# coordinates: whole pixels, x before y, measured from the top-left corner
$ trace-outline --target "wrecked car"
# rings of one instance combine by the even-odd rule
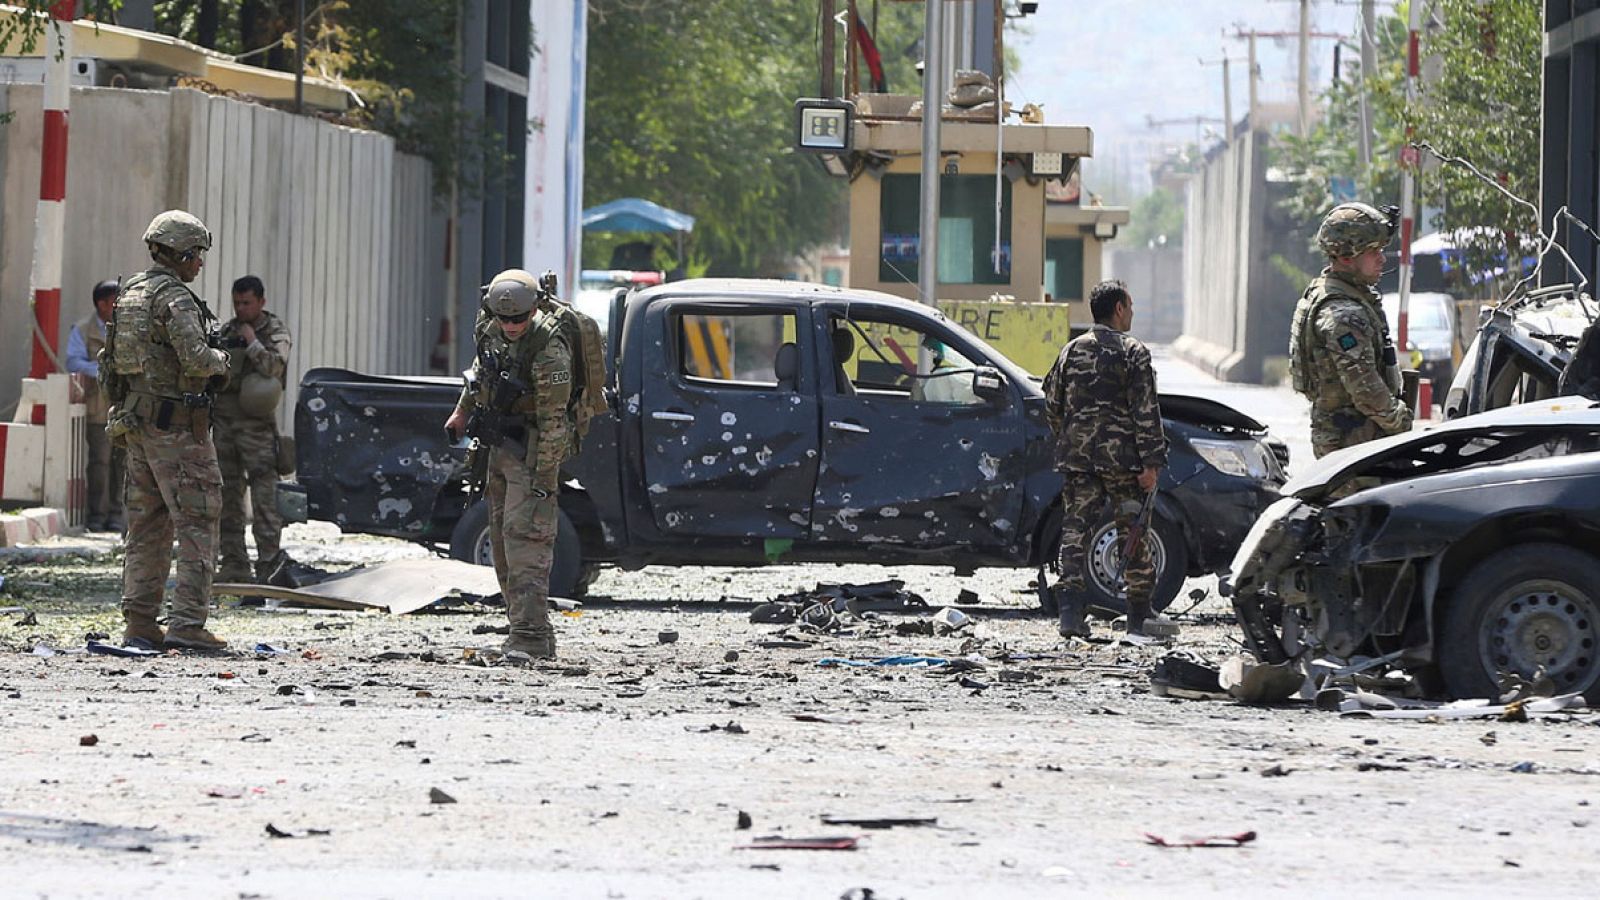
[[[758,565],[778,561],[948,565],[963,573],[982,566],[1052,566],[1059,525],[1059,475],[1051,469],[1051,441],[1039,381],[935,309],[884,294],[782,281],[693,279],[617,296],[607,337],[610,413],[594,419],[581,453],[564,467],[552,593],[576,596],[599,563],[635,568],[650,564]],[[335,522],[345,531],[391,535],[428,543],[470,562],[490,562],[486,505],[462,494],[461,451],[448,447],[441,427],[461,389],[459,379],[376,377],[331,368],[306,373],[295,415],[299,471],[311,518]],[[1157,606],[1169,603],[1187,575],[1220,570],[1283,481],[1287,451],[1256,420],[1203,398],[1161,397],[1172,460],[1162,477],[1150,540],[1158,571]],[[1087,579],[1107,608],[1117,610],[1119,542],[1108,517],[1087,557]]]
[[[1590,354],[1578,354],[1578,346],[1600,311],[1591,296],[1567,283],[1534,290],[1496,306],[1485,309],[1477,335],[1464,356],[1444,400],[1445,418],[1452,419],[1506,406],[1568,394],[1586,392],[1583,382],[1596,380],[1600,367]],[[1563,383],[1563,375],[1576,354],[1582,365]],[[1586,391],[1592,396],[1600,396],[1592,384]]]
[[[1502,676],[1549,677],[1561,693],[1580,692],[1600,702],[1600,498],[1600,403],[1581,398],[1556,398],[1465,417],[1426,431],[1397,435],[1330,454],[1284,486],[1283,495],[1256,523],[1237,552],[1229,587],[1250,649],[1265,664],[1322,658],[1345,662],[1360,660],[1409,670],[1426,692],[1465,698],[1496,697]]]

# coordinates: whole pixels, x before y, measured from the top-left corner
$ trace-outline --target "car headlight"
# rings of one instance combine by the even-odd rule
[[[1229,440],[1191,439],[1190,443],[1205,462],[1224,474],[1235,476],[1260,479],[1268,477],[1275,467],[1269,458],[1270,452],[1257,440]]]

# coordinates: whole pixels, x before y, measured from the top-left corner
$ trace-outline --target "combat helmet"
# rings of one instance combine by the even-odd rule
[[[510,269],[497,274],[484,291],[483,307],[491,314],[501,316],[521,316],[531,313],[538,304],[539,288],[537,279],[529,272],[519,269]]]
[[[180,255],[196,250],[208,251],[212,245],[212,235],[200,219],[182,210],[168,210],[157,215],[151,222],[144,234],[146,245],[158,245]]]
[[[1356,256],[1368,250],[1387,246],[1395,233],[1399,210],[1391,205],[1380,209],[1364,203],[1351,202],[1338,205],[1329,212],[1318,229],[1316,240],[1323,252],[1331,259]]]

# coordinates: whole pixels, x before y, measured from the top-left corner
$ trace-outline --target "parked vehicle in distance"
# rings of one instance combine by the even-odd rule
[[[633,569],[650,564],[759,565],[773,561],[949,565],[961,573],[986,565],[1044,568],[1052,564],[1059,525],[1060,476],[1051,469],[1052,449],[1039,382],[937,310],[886,294],[785,281],[691,279],[616,297],[607,344],[613,413],[594,419],[581,454],[564,469],[552,592],[576,596],[598,563]],[[457,379],[380,377],[317,368],[303,379],[295,420],[300,469],[311,518],[335,522],[345,531],[393,535],[448,548],[456,558],[488,563],[487,514],[482,502],[468,508],[461,490],[460,452],[447,445],[441,426],[460,391]],[[1209,399],[1161,397],[1172,459],[1160,483],[1151,537],[1158,573],[1157,606],[1170,603],[1187,575],[1219,571],[1283,482],[1287,450],[1256,421]],[[1121,547],[1109,519],[1094,535],[1086,577],[1108,610],[1122,607],[1113,583]],[[940,347],[941,365],[925,375],[917,372],[918,346]]]
[[[1284,496],[1257,521],[1234,559],[1230,584],[1250,649],[1264,662],[1327,657],[1342,665],[1365,657],[1412,671],[1429,692],[1463,698],[1496,698],[1501,675],[1551,678],[1559,692],[1580,692],[1600,702],[1600,507],[1600,403],[1563,396],[1456,419],[1431,429],[1392,436],[1328,455],[1283,487]],[[1353,484],[1373,485],[1337,500],[1335,493]]]
[[[1416,368],[1442,390],[1449,384],[1453,375],[1455,342],[1457,333],[1455,300],[1450,294],[1439,292],[1412,292],[1408,305],[1408,345],[1400,356],[1403,365]],[[1381,301],[1391,334],[1398,340],[1398,320],[1399,294],[1392,293],[1382,295]],[[1407,351],[1413,354],[1408,360]]]

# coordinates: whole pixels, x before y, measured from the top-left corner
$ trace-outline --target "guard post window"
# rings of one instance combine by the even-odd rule
[[[1011,280],[1011,182],[1001,178],[1001,199],[999,259],[995,261],[995,179],[993,175],[940,175],[940,225],[938,247],[938,282],[949,284],[1009,284]],[[920,174],[885,174],[880,188],[880,247],[879,282],[915,284],[919,277],[920,253],[919,218],[920,196]]]

